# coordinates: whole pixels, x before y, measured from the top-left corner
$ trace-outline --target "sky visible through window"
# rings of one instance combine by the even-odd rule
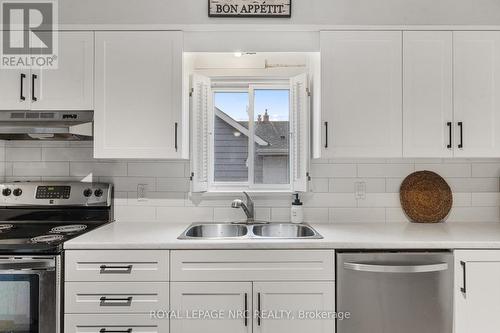
[[[267,108],[271,121],[289,121],[289,90],[277,90],[263,89],[261,90],[255,90],[255,103],[254,120],[257,120],[258,115],[264,115]],[[215,96],[214,105],[222,111],[226,113],[238,121],[248,121],[247,107],[248,105],[248,94],[235,92],[236,93],[216,93]]]

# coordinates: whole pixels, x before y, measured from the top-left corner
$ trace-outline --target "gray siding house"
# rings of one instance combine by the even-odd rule
[[[258,184],[289,184],[289,121],[270,121],[267,113],[254,123],[255,133],[254,143],[255,149],[255,177],[254,182]],[[249,134],[247,121],[237,121],[216,107],[215,112],[214,135],[214,152],[215,156],[214,169],[216,182],[229,182],[248,181],[248,146]]]

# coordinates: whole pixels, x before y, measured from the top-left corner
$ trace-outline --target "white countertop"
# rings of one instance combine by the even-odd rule
[[[115,222],[68,241],[64,244],[65,249],[443,249],[500,248],[500,223],[455,223],[451,222],[439,224],[388,223],[310,224],[325,238],[313,240],[258,240],[254,239],[242,240],[178,240],[177,238],[190,224],[183,223]]]

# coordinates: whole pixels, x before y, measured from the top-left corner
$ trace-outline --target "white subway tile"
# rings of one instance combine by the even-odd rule
[[[129,177],[121,176],[115,177],[99,176],[98,179],[99,182],[110,183],[114,184],[115,191],[137,191],[138,184],[143,184],[147,186],[147,190],[152,192],[157,191],[156,186],[155,178],[147,177]]]
[[[453,192],[495,192],[499,191],[500,184],[499,183],[499,178],[447,178],[446,180],[449,184]]]
[[[41,161],[41,148],[21,148],[9,147],[5,149],[5,160],[13,162],[22,161]]]
[[[14,162],[12,166],[12,175],[15,176],[69,176],[69,162]]]
[[[404,179],[405,178],[387,178],[386,181],[386,185],[385,192],[390,193],[399,193],[401,185]]]
[[[190,182],[188,178],[157,178],[156,181],[156,187],[157,191],[171,192],[175,192],[179,191],[184,192],[188,192],[190,187]]]
[[[432,171],[436,173],[445,178],[450,177],[463,177],[461,178],[471,177],[471,164],[415,164],[415,171],[425,170]]]
[[[272,208],[271,211],[271,221],[274,222],[290,222],[291,220],[291,209],[289,208]]]
[[[500,222],[500,210],[496,207],[453,207],[448,218],[448,221],[453,222]]]
[[[398,193],[367,193],[365,198],[357,200],[358,207],[400,207],[400,201]]]
[[[247,218],[245,214],[242,209],[238,209],[226,208],[218,207],[220,208],[214,208],[214,222],[245,222]],[[258,208],[258,206],[255,210],[255,219],[262,221],[270,221],[271,217],[271,208]]]
[[[500,177],[500,163],[473,163],[472,166],[472,177],[496,177],[496,178]]]
[[[128,162],[128,175],[131,176],[159,177],[166,177],[181,178],[185,177],[185,163],[179,162]]]
[[[316,193],[307,196],[303,196],[303,202],[306,207],[356,207],[356,200],[354,194],[350,193]]]
[[[329,190],[329,179],[327,178],[312,178],[310,184],[310,191],[312,192],[321,193],[328,192]]]
[[[81,161],[93,161],[93,148],[67,147],[54,148],[52,147],[43,147],[41,151],[42,160],[47,161],[70,161],[74,162]]]
[[[366,187],[366,192],[369,193],[385,192],[385,178],[331,178],[329,182],[329,191],[335,193],[355,193],[355,187],[357,182],[364,182]]]
[[[356,177],[356,164],[313,164],[311,167],[311,176],[315,178],[328,177],[339,177],[337,178],[346,177]]]
[[[145,198],[139,200],[137,195],[137,191],[132,192],[128,192],[128,205],[139,206],[152,206],[163,207],[161,206],[170,207],[184,207],[185,205],[186,193],[182,192],[147,192]]]
[[[209,207],[192,207],[188,209],[184,207],[157,207],[157,219],[163,222],[182,223],[205,222],[212,222],[214,219],[214,209]]]
[[[470,193],[453,193],[453,206],[458,207],[466,207],[471,206],[472,200],[472,194]]]
[[[381,223],[385,222],[385,208],[330,208],[330,221],[334,223],[366,223],[371,222],[375,223],[377,222]]]
[[[389,223],[395,223],[410,222],[409,218],[406,215],[401,207],[397,207],[399,208],[387,208],[385,209],[386,213],[386,222]]]
[[[327,208],[312,208],[304,207],[303,209],[304,217],[304,221],[310,223],[328,223],[329,221],[329,209]]]
[[[496,192],[497,193],[472,193],[472,206],[477,207],[499,207],[500,205],[500,193]]]
[[[111,161],[107,162],[70,162],[70,176],[84,176],[88,175],[99,176],[127,176],[127,165],[125,162],[115,161]]]
[[[144,222],[152,221],[156,219],[156,207],[138,206],[123,206],[119,205],[115,207],[115,218],[117,222],[121,221]]]
[[[358,177],[405,177],[414,171],[414,164],[358,164]]]

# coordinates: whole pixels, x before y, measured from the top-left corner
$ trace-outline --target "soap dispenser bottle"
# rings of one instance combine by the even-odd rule
[[[293,202],[292,201],[291,212],[291,222],[294,223],[304,223],[303,205],[299,198],[299,195],[300,194],[296,193],[294,194],[295,198]]]

